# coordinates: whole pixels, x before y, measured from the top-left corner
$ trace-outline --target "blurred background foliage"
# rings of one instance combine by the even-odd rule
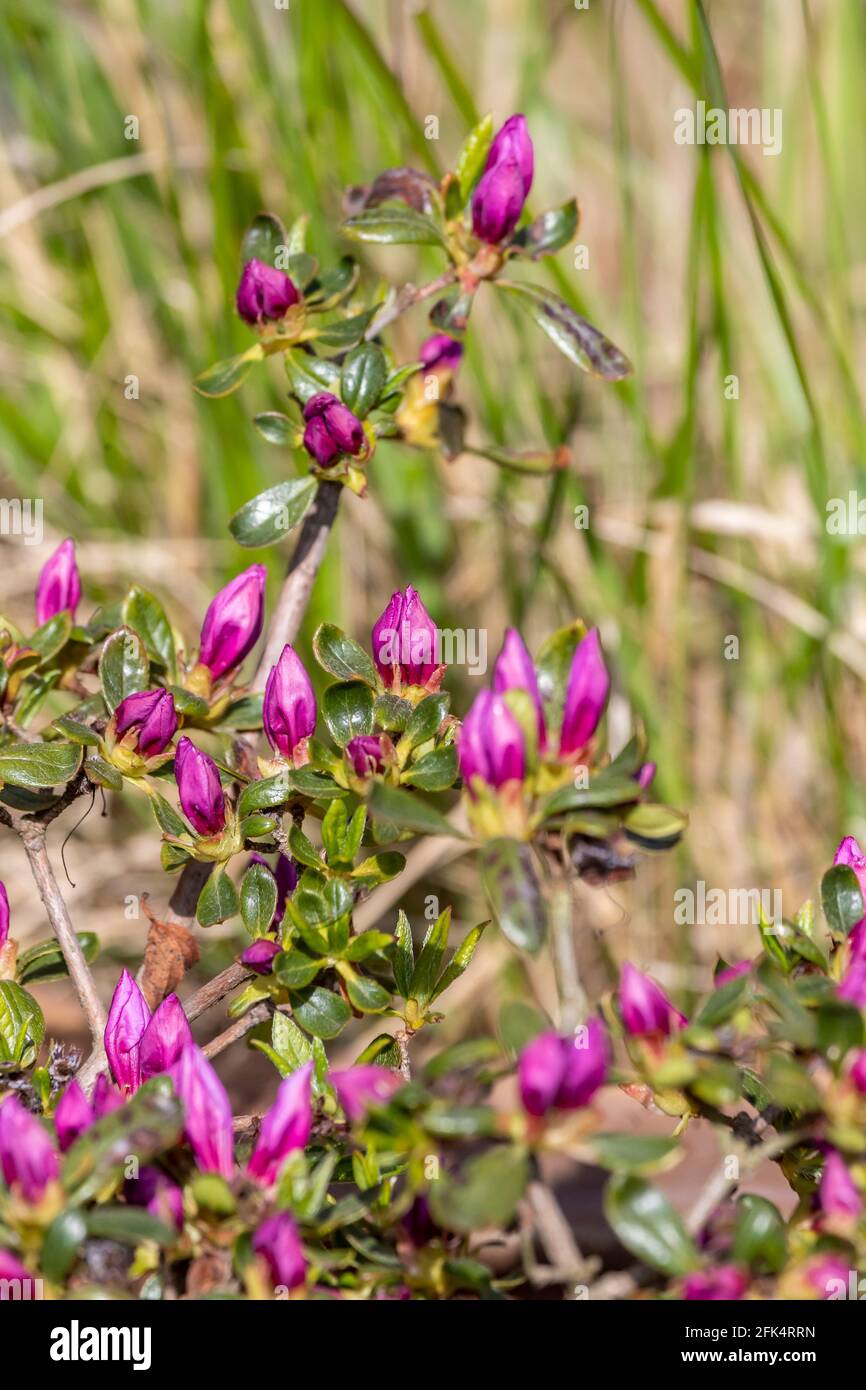
[[[603,987],[603,951],[628,955],[674,988],[688,988],[715,958],[751,950],[750,928],[675,927],[672,896],[679,885],[779,887],[789,914],[812,891],[842,832],[865,834],[863,688],[866,671],[866,611],[860,538],[827,535],[826,502],[864,484],[866,429],[863,406],[866,190],[866,8],[855,0],[589,0],[428,0],[183,0],[3,0],[0,17],[4,78],[0,101],[0,470],[3,495],[45,498],[45,546],[2,538],[0,610],[26,620],[36,573],[57,538],[75,536],[88,597],[96,602],[132,579],[157,590],[192,637],[214,587],[255,558],[267,560],[274,597],[286,557],[240,553],[225,528],[234,509],[294,466],[253,431],[252,415],[280,405],[286,388],[278,368],[255,374],[235,397],[210,403],[193,394],[192,376],[250,342],[233,308],[241,231],[259,209],[310,218],[310,247],[326,263],[349,248],[338,233],[343,190],[393,164],[447,169],[477,113],[525,111],[536,145],[535,209],[578,195],[588,266],[576,269],[571,250],[533,268],[632,356],[636,376],[619,388],[580,378],[548,342],[497,303],[479,303],[459,384],[476,436],[518,447],[568,442],[572,466],[548,480],[513,476],[468,456],[451,465],[384,443],[374,463],[368,499],[347,498],[308,619],[305,641],[325,615],[363,640],[394,586],[413,581],[442,626],[487,629],[491,664],[508,622],[520,624],[532,645],[577,614],[600,625],[615,677],[609,737],[619,747],[635,718],[647,722],[662,797],[689,810],[692,825],[678,853],[643,864],[635,882],[580,891],[588,969]],[[127,806],[91,817],[68,848],[74,917],[135,956],[146,924],[133,937],[122,911],[126,894],[162,893],[155,837]],[[675,144],[674,111],[701,99],[722,106],[782,108],[783,151]],[[482,915],[469,859],[424,862],[413,892],[456,901],[466,925]],[[436,273],[434,252],[360,249],[369,272],[396,283]],[[38,900],[4,840],[2,867],[21,936],[45,934]],[[428,330],[422,306],[400,320],[389,340],[405,361]],[[526,988],[505,955],[492,953],[506,991]],[[463,711],[479,683],[455,671],[456,709]],[[550,971],[545,963],[526,966],[539,999],[547,998]]]

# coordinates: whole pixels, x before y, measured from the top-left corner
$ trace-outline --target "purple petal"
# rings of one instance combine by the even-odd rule
[[[317,716],[317,705],[311,680],[303,664],[291,645],[286,644],[278,661],[269,674],[266,684],[263,705],[263,723],[266,736],[274,752],[286,759],[292,759],[301,742],[314,733]]]
[[[61,1152],[66,1152],[80,1135],[89,1128],[96,1118],[94,1111],[77,1080],[73,1078],[66,1087],[55,1109],[54,1119],[58,1142]]]
[[[36,625],[41,626],[59,613],[68,610],[74,618],[81,595],[80,579],[76,563],[74,541],[66,538],[53,553],[39,574],[36,590]]]
[[[176,995],[171,993],[160,1003],[146,1027],[141,1040],[139,1055],[142,1081],[167,1071],[177,1062],[186,1046],[193,1042],[192,1032],[182,1005]]]
[[[195,1044],[189,1044],[172,1070],[172,1077],[176,1091],[184,1107],[184,1131],[200,1170],[213,1171],[230,1180],[234,1173],[234,1138],[231,1103],[223,1085],[209,1061]]]
[[[267,572],[262,564],[251,566],[236,577],[215,596],[208,608],[201,631],[199,661],[210,670],[212,678],[216,680],[240,666],[255,645],[262,630],[264,614],[264,594]]]
[[[525,690],[530,696],[536,711],[538,728],[539,748],[544,749],[546,738],[544,713],[533,662],[520,634],[514,628],[508,628],[502,647],[494,668],[493,688],[496,693],[503,694],[511,690]]]
[[[275,1101],[264,1117],[256,1144],[248,1163],[248,1173],[267,1187],[274,1184],[287,1157],[296,1150],[303,1150],[309,1138],[312,1126],[311,1083],[313,1064],[308,1062],[299,1069],[291,1073],[281,1082]]]
[[[560,755],[569,755],[583,748],[595,732],[604,709],[609,689],[609,678],[601,650],[598,630],[593,628],[578,645],[573,657],[566,691],[560,739]]]
[[[212,836],[220,833],[225,827],[226,807],[218,769],[212,759],[185,736],[178,741],[175,758],[175,774],[181,807],[186,817],[197,832],[203,836]]]
[[[140,1045],[142,1036],[151,1017],[149,1008],[140,989],[128,971],[124,969],[113,994],[104,1035],[105,1048],[115,1082],[123,1090],[134,1093],[141,1084]]]

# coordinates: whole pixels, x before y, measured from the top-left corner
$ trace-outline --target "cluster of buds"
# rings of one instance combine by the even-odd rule
[[[603,712],[610,686],[597,630],[590,631],[577,644],[572,657],[559,729],[551,729],[532,659],[518,631],[509,628],[494,670],[493,689],[480,692],[463,722],[458,739],[459,768],[468,793],[469,812],[478,833],[489,837],[506,831],[522,839],[531,832],[530,803],[534,790],[548,790],[569,780],[574,766],[586,757]]]
[[[518,1067],[518,1080],[522,1105],[528,1116],[539,1121],[553,1111],[571,1111],[585,1107],[604,1083],[608,1072],[610,1057],[610,1047],[604,1024],[598,1018],[592,1018],[571,1037],[563,1037],[553,1032],[543,1032],[524,1048],[520,1055]]]
[[[132,1094],[149,1078],[169,1071],[178,1060],[183,1050],[192,1039],[190,1027],[180,1001],[174,994],[168,994],[152,1015],[141,990],[128,971],[124,970],[115,988],[108,1015],[104,1037],[105,1050],[115,1082],[123,1094]]]
[[[243,320],[252,326],[262,329],[269,325],[281,323],[292,308],[301,302],[301,294],[291,278],[287,273],[263,262],[257,258],[252,258],[244,266],[236,293],[236,305],[238,313]]]

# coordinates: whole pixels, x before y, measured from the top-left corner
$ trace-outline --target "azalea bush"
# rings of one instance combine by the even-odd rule
[[[39,575],[32,631],[2,620],[0,814],[7,851],[27,858],[52,935],[19,953],[13,902],[0,892],[0,1289],[19,1297],[38,1280],[44,1297],[510,1298],[538,1286],[554,1297],[842,1298],[865,1260],[866,1050],[866,861],[847,839],[821,884],[823,922],[810,902],[791,921],[761,922],[753,960],[722,961],[703,993],[675,1005],[652,978],[628,961],[608,994],[588,1000],[576,967],[573,903],[578,878],[600,887],[674,846],[687,827],[684,814],[653,799],[655,768],[641,727],[611,756],[605,718],[611,680],[598,629],[578,614],[532,653],[517,629],[504,631],[490,682],[467,707],[454,707],[440,634],[410,576],[359,632],[322,622],[312,639],[323,695],[294,645],[345,488],[363,500],[370,456],[395,437],[425,452],[433,468],[466,451],[495,467],[544,474],[568,463],[562,446],[519,452],[475,439],[458,395],[461,358],[478,293],[524,310],[575,366],[610,382],[629,374],[625,355],[559,298],[516,272],[574,239],[577,203],[530,216],[534,150],[523,116],[513,115],[495,135],[489,117],[476,126],[441,182],[413,169],[391,169],[348,193],[343,231],[349,242],[435,246],[442,270],[428,285],[376,287],[350,256],[322,268],[301,217],[292,227],[261,213],[244,238],[235,308],[252,333],[250,349],[201,373],[196,389],[214,399],[240,388],[249,370],[274,358],[285,373],[285,410],[257,415],[256,429],[285,454],[286,480],[242,506],[229,527],[239,546],[293,545],[277,604],[266,612],[266,566],[253,563],[211,599],[198,633],[180,631],[160,599],[134,583],[91,612],[71,538],[58,547]],[[101,999],[91,970],[101,943],[74,926],[45,844],[48,826],[77,801],[96,795],[145,798],[171,895],[137,945],[141,968],[121,973],[109,1001]],[[508,1034],[434,1043],[450,994],[496,931],[519,956],[553,953],[560,987],[556,1018],[525,1014]],[[399,905],[359,927],[359,909],[404,871],[408,847],[442,836],[466,846],[488,907],[486,919],[456,928],[447,904],[419,940]],[[611,1273],[577,1243],[542,1176],[549,1155],[607,1170],[603,1211],[624,1249],[626,1269]],[[719,1167],[685,1216],[655,1186],[654,1174],[687,1163],[682,1137],[696,1124],[718,1136]],[[273,1099],[263,1114],[239,1114],[211,1059],[248,1045],[274,1065]],[[47,1034],[33,987],[71,977],[92,1038],[87,1056]],[[193,991],[186,980],[207,929],[227,922],[244,938],[234,962]],[[610,1132],[601,1113],[602,1088],[618,1086],[643,1109],[670,1117],[669,1133]],[[428,302],[432,330],[409,363],[394,359],[388,329],[406,310]],[[792,1192],[785,1210],[739,1186],[765,1159],[777,1164]],[[202,1048],[190,1025],[228,1001],[226,1027]],[[488,1251],[490,1231],[519,1236],[505,1265]],[[350,1065],[336,1064],[362,1022],[374,1027]],[[434,1037],[418,1063],[414,1039]]]

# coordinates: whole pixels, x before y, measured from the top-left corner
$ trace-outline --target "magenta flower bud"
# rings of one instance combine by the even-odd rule
[[[183,1226],[183,1195],[180,1187],[158,1168],[148,1165],[141,1169],[138,1178],[127,1180],[124,1185],[124,1196],[130,1204],[144,1208],[169,1228],[181,1230]]]
[[[277,884],[277,904],[274,916],[273,923],[278,924],[282,921],[285,911],[286,902],[297,885],[299,877],[297,866],[292,858],[280,852],[278,856],[275,868],[271,870],[265,859],[255,852],[250,855],[250,862],[259,863],[272,872]]]
[[[512,159],[503,159],[484,173],[476,186],[472,200],[472,225],[474,234],[482,241],[495,245],[506,239],[517,225],[526,200],[526,195],[523,178],[518,163]]]
[[[7,890],[4,883],[0,880],[0,948],[1,950],[8,940],[10,927],[10,913]]]
[[[369,777],[383,770],[385,762],[381,737],[372,736],[357,736],[349,741],[345,750],[347,756],[356,775],[362,778]]]
[[[122,737],[131,729],[138,729],[137,751],[144,758],[154,757],[164,752],[169,745],[178,727],[178,721],[173,699],[168,690],[159,690],[137,692],[125,698],[117,708],[115,715],[117,736]]]
[[[264,1117],[256,1144],[247,1166],[248,1174],[268,1188],[275,1183],[288,1156],[298,1150],[303,1150],[309,1138],[312,1126],[311,1081],[313,1065],[310,1061],[284,1078],[279,1087],[275,1101]]]
[[[438,630],[415,589],[409,584],[404,592],[396,590],[372,630],[372,652],[375,665],[387,689],[398,690],[403,686],[429,686],[445,669],[438,661],[439,647]]]
[[[471,783],[477,778],[496,790],[509,781],[521,781],[525,774],[524,742],[522,729],[502,697],[485,690],[479,693],[466,716],[458,736],[458,758],[461,775],[471,794],[476,795]]]
[[[749,959],[744,959],[726,967],[715,975],[713,983],[716,989],[731,981],[747,975],[751,972],[753,962]]]
[[[818,1193],[818,1201],[821,1212],[828,1216],[843,1216],[858,1217],[863,1210],[863,1200],[841,1156],[832,1149],[826,1157]]]
[[[441,370],[456,371],[460,364],[463,354],[463,347],[461,343],[445,334],[433,334],[421,344],[419,351],[419,359],[428,373]]]
[[[124,1103],[123,1096],[112,1084],[104,1072],[97,1077],[92,1096],[92,1103],[95,1119],[100,1119],[122,1107]]]
[[[521,1100],[524,1110],[530,1115],[541,1118],[552,1107],[561,1082],[564,1063],[560,1037],[555,1032],[544,1032],[527,1045],[520,1054],[518,1065],[518,1078]]]
[[[631,963],[626,961],[621,970],[619,997],[620,1011],[625,1030],[632,1036],[639,1037],[656,1034],[668,1036],[688,1021],[674,1007],[662,989],[652,979],[635,968]]]
[[[94,1111],[77,1080],[73,1078],[66,1087],[56,1107],[54,1114],[55,1127],[60,1151],[65,1153],[83,1132],[89,1128],[96,1118]]]
[[[683,1299],[689,1301],[736,1301],[742,1299],[748,1286],[748,1279],[742,1270],[731,1264],[703,1272],[697,1272],[687,1276],[683,1286]]]
[[[336,1092],[338,1101],[350,1123],[355,1124],[362,1120],[370,1108],[385,1105],[402,1083],[402,1078],[389,1069],[372,1064],[360,1064],[344,1070],[332,1071],[328,1077]]]
[[[142,1083],[153,1076],[169,1071],[179,1059],[185,1047],[193,1042],[192,1032],[182,1005],[176,995],[171,993],[161,1002],[147,1024],[140,1041],[139,1052],[140,1070]]]
[[[837,1298],[842,1294],[846,1297],[849,1286],[851,1268],[850,1263],[835,1255],[824,1255],[808,1261],[804,1268],[807,1285],[822,1299]]]
[[[850,867],[855,873],[864,902],[866,906],[866,858],[862,853],[858,842],[854,837],[848,836],[843,838],[838,847],[834,859],[834,866],[841,864]],[[866,949],[866,908],[864,908],[864,916],[851,929],[848,936],[848,943],[855,957],[863,954]]]
[[[841,999],[846,1000],[862,1011],[866,1008],[866,957],[856,955],[851,961],[837,989],[837,996]]]
[[[11,1251],[0,1247],[0,1283],[10,1284],[14,1281],[28,1289],[32,1285],[33,1276]],[[0,1301],[13,1300],[16,1296],[11,1290],[0,1288]],[[22,1298],[30,1295],[21,1290]]]
[[[512,160],[517,163],[523,182],[525,194],[528,195],[532,185],[534,170],[534,152],[525,117],[519,113],[510,117],[503,125],[492,142],[485,165],[485,172],[501,162]]]
[[[265,734],[274,752],[292,761],[304,742],[314,732],[317,716],[317,705],[311,680],[296,652],[288,643],[284,648],[276,665],[271,669],[266,682],[263,705],[263,721]]]
[[[201,628],[199,662],[210,670],[212,679],[216,680],[240,666],[255,645],[262,631],[264,612],[264,595],[267,572],[265,566],[256,563],[238,575],[215,595],[208,608]]]
[[[266,1263],[275,1286],[281,1286],[291,1289],[304,1284],[306,1275],[306,1261],[293,1219],[287,1211],[281,1211],[263,1222],[253,1236],[252,1247],[256,1254],[261,1255]]]
[[[248,323],[253,325],[282,319],[290,308],[300,300],[300,294],[289,275],[253,257],[245,264],[236,294],[236,305],[239,315]]]
[[[244,966],[258,974],[266,975],[271,973],[275,956],[281,952],[282,948],[278,942],[262,937],[254,941],[243,950],[240,959]]]
[[[151,1016],[147,1003],[139,987],[128,971],[124,969],[113,994],[104,1035],[104,1045],[114,1079],[121,1090],[131,1093],[137,1090],[141,1083],[140,1042]]]
[[[852,1081],[857,1091],[862,1094],[866,1094],[866,1050],[860,1050],[853,1054],[853,1060],[849,1074]]]
[[[37,1118],[26,1110],[15,1095],[11,1095],[0,1104],[0,1171],[9,1188],[18,1188],[25,1202],[36,1203],[41,1199],[47,1185],[59,1177],[59,1164],[57,1152],[46,1130]]]
[[[178,741],[175,758],[175,774],[181,807],[187,819],[200,836],[215,836],[225,828],[226,806],[218,769],[212,759],[185,736]]]
[[[652,783],[655,777],[657,769],[657,763],[650,761],[643,763],[636,775],[635,779],[642,790],[648,790]]]
[[[521,636],[514,628],[508,628],[503,645],[494,667],[493,688],[496,693],[502,695],[511,690],[524,690],[530,695],[536,712],[538,731],[539,748],[543,750],[546,742],[545,718],[534,665]]]
[[[59,613],[68,610],[74,620],[81,593],[80,579],[75,557],[75,547],[72,539],[65,539],[53,553],[41,571],[37,582],[36,593],[36,625],[41,626]]]
[[[310,398],[305,405],[303,413],[306,424],[303,440],[306,449],[320,467],[328,468],[340,457],[345,455],[358,456],[364,449],[366,437],[361,421],[333,393],[321,392]]]
[[[200,1170],[217,1172],[229,1181],[234,1172],[234,1137],[231,1104],[224,1087],[212,1065],[195,1044],[190,1044],[184,1050],[171,1073],[176,1092],[184,1107],[184,1131]]]
[[[573,657],[566,691],[560,737],[560,755],[565,756],[581,750],[593,735],[601,718],[609,691],[609,678],[601,650],[598,629],[592,629],[578,645]]]
[[[518,1078],[522,1104],[527,1113],[542,1118],[550,1109],[571,1110],[585,1106],[603,1083],[607,1072],[609,1050],[605,1029],[600,1019],[592,1018],[583,1033],[574,1037],[562,1037],[552,1032],[545,1032],[532,1041],[521,1053],[518,1065]]]

